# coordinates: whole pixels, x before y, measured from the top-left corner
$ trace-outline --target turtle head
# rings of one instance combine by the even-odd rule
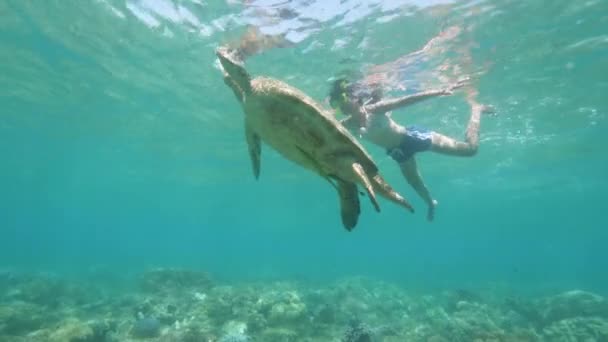
[[[224,75],[224,81],[234,90],[235,85],[240,91],[242,96],[249,94],[251,91],[251,79],[242,62],[237,56],[236,51],[230,49],[226,47],[221,47],[216,50],[216,54],[220,62]]]

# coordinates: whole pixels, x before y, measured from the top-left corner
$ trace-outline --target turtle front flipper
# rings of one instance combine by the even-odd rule
[[[249,124],[245,123],[245,134],[252,166],[255,179],[259,178],[260,171],[261,155],[261,142],[260,138],[252,129]]]
[[[337,179],[338,184],[337,188],[340,200],[341,218],[344,226],[346,230],[351,231],[353,230],[357,223],[360,212],[360,205],[357,187],[355,183],[348,182]]]
[[[380,207],[377,201],[374,190],[370,181],[362,166],[356,162],[352,162],[352,169],[356,178],[359,180],[366,190],[373,205],[376,211],[380,213]]]

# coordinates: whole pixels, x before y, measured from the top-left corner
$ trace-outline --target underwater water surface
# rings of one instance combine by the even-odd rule
[[[169,293],[182,284],[198,297],[216,300],[212,286],[197,284],[198,271],[205,272],[219,284],[261,283],[244,291],[252,304],[264,301],[253,294],[283,290],[276,282],[299,282],[357,294],[368,280],[392,285],[372,285],[367,297],[396,303],[392,290],[432,293],[451,291],[463,296],[454,306],[490,289],[542,296],[586,290],[581,301],[593,306],[597,341],[608,340],[608,274],[608,221],[606,217],[608,158],[604,133],[608,127],[608,1],[423,1],[415,0],[281,1],[178,1],[162,0],[28,1],[4,0],[0,2],[0,284],[0,339],[8,341],[69,340],[60,329],[32,335],[62,321],[62,310],[40,300],[39,323],[9,330],[17,317],[12,308],[32,300],[13,295],[58,278],[92,282],[103,292],[130,286],[150,269],[179,270],[193,274],[153,273]],[[254,179],[244,137],[243,112],[230,90],[224,84],[215,53],[216,47],[237,42],[252,25],[268,35],[283,35],[292,45],[259,52],[245,62],[250,74],[272,76],[294,85],[325,105],[332,80],[343,72],[364,71],[421,49],[428,41],[450,27],[458,27],[460,34],[414,68],[417,80],[405,70],[402,82],[437,86],[442,64],[456,65],[472,76],[481,102],[495,107],[496,115],[482,116],[479,154],[470,159],[422,153],[417,156],[422,174],[438,204],[435,221],[427,223],[424,204],[401,176],[399,169],[382,148],[361,141],[389,182],[417,208],[414,215],[381,198],[381,213],[376,213],[366,197],[361,198],[362,213],[356,229],[349,233],[341,226],[337,194],[322,178],[288,161],[267,146],[263,146],[261,177]],[[222,331],[241,333],[262,341],[362,341],[342,334],[350,308],[367,312],[355,315],[373,326],[381,314],[368,312],[338,296],[324,298],[346,316],[335,315],[314,335],[310,323],[327,313],[317,303],[310,287],[294,285],[280,295],[269,295],[276,305],[245,314],[235,309],[204,313],[212,320],[196,328],[216,337],[193,337],[191,341],[221,340]],[[434,99],[394,112],[393,119],[404,124],[419,124],[460,139],[464,134],[469,113],[462,91],[451,96]],[[173,334],[191,321],[160,317],[157,311],[105,303],[80,318],[114,310],[139,313],[117,323],[116,331],[143,332],[141,338],[188,341]],[[427,341],[436,335],[448,341],[517,340],[500,323],[484,325],[491,334],[441,333],[442,321],[436,317],[427,321],[430,333],[402,323],[393,335],[376,331],[376,339],[390,341]],[[537,332],[519,340],[559,340],[561,331],[551,322],[590,312],[573,304],[570,317],[543,313],[522,318],[522,325]],[[403,304],[413,323],[423,299],[410,297],[413,304]],[[400,309],[381,307],[383,314],[395,318]],[[176,303],[176,317],[190,311]],[[264,319],[264,325],[250,318],[252,312]],[[216,298],[237,296],[233,289]],[[75,305],[97,301],[86,296]],[[58,296],[48,289],[37,296]],[[461,57],[463,48],[471,52],[468,60]],[[289,306],[277,309],[283,299]]]

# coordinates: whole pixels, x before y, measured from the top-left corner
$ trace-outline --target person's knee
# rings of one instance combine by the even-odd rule
[[[407,167],[405,162],[401,162],[403,163],[398,163],[402,174],[409,185],[412,186],[414,185],[414,181],[413,180],[414,178],[412,174],[412,171]]]
[[[405,177],[405,179],[408,184],[409,185],[413,187],[414,186],[418,183],[417,182],[413,180],[413,177],[408,175],[404,175]]]

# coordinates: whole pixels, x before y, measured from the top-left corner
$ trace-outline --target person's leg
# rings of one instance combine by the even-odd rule
[[[478,103],[475,98],[478,92],[474,90],[469,90],[467,93],[467,101],[471,108],[471,114],[465,135],[465,141],[460,141],[444,135],[434,132],[432,134],[432,140],[431,151],[449,155],[460,156],[472,156],[476,154],[479,146],[479,131],[481,114],[484,112],[490,112],[491,108]]]
[[[424,182],[420,173],[414,155],[409,158],[401,162],[398,162],[401,171],[408,184],[415,190],[420,197],[424,200],[428,207],[427,214],[427,219],[431,222],[434,218],[435,206],[437,205],[437,201],[433,199],[431,195],[429,190]]]

